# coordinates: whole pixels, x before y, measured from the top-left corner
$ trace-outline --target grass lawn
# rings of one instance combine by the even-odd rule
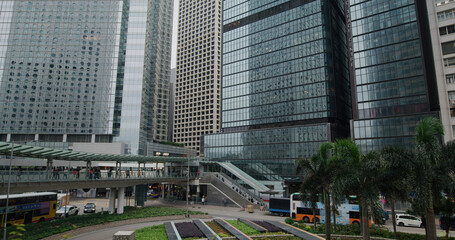
[[[148,227],[141,229],[135,231],[135,240],[166,240],[168,239],[166,233],[164,225],[155,225],[157,226]]]
[[[222,238],[225,237],[232,237],[232,235],[223,228],[217,223],[214,221],[209,221],[211,222],[206,222],[206,225],[212,229],[218,236]]]
[[[252,228],[246,224],[240,221],[234,220],[225,220],[240,231],[250,236],[260,236],[265,235],[263,236],[272,235],[283,235],[288,233],[282,232],[266,232],[262,233]]]
[[[87,215],[72,216],[68,218],[58,219],[50,221],[25,225],[26,231],[22,239],[33,240],[41,239],[56,234],[83,227],[106,223],[124,220],[142,218],[163,216],[182,215],[186,214],[186,210],[167,207],[151,207],[141,208],[125,207],[123,214],[109,214],[105,211],[104,214],[99,213]],[[205,214],[207,213],[191,211],[190,214],[194,215],[197,214]]]

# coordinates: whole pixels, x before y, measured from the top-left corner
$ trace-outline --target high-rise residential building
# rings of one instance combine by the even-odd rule
[[[221,4],[221,0],[206,0],[202,1],[186,0],[180,0],[179,7],[178,33],[177,52],[177,66],[175,93],[174,122],[174,141],[178,143],[183,143],[185,147],[197,150],[199,155],[200,150],[200,140],[202,135],[219,132],[220,128],[220,102],[221,80],[221,23],[222,19]]]
[[[7,141],[84,142],[104,142],[121,141],[128,145],[128,152],[134,154],[145,154],[147,142],[167,140],[168,88],[169,80],[173,5],[172,1],[124,0],[101,1],[81,0],[0,1],[0,140]]]
[[[354,91],[353,98],[353,138],[363,151],[378,150],[387,145],[410,147],[414,146],[414,133],[415,125],[423,118],[429,116],[438,117],[439,109],[435,72],[430,33],[428,22],[427,1],[413,0],[350,0],[350,19],[352,39],[353,62],[352,69]]]
[[[222,133],[208,135],[204,137],[203,146],[204,155],[212,160],[229,161],[258,180],[271,181],[297,181],[294,162],[299,157],[308,158],[317,151],[321,143],[339,138],[349,137],[349,121],[351,117],[351,103],[345,11],[345,3],[341,0],[325,0],[303,1],[290,0],[270,1],[240,1],[224,0],[223,5],[223,44]]]
[[[433,50],[435,67],[438,86],[438,91],[440,107],[440,118],[444,127],[444,140],[445,142],[453,140],[455,136],[455,15],[455,1],[451,0],[428,0],[427,3],[429,24],[431,33]]]

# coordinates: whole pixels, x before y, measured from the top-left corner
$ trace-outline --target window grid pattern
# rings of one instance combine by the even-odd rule
[[[417,13],[414,0],[385,1],[381,0],[351,0],[353,46],[358,116],[358,120],[354,122],[354,136],[356,143],[360,145],[362,151],[378,150],[386,145],[413,146],[413,126],[430,111],[429,102],[427,95],[426,83],[419,30],[419,26],[417,22]],[[417,115],[410,118],[409,114]]]
[[[0,110],[1,118],[0,131],[8,133],[51,133],[98,134],[112,134],[113,93],[117,67],[118,42],[121,2],[117,1],[1,1],[0,8],[1,15],[0,20]]]
[[[220,111],[221,77],[221,0],[200,1],[186,0],[181,0],[179,4],[178,38],[177,49],[177,63],[175,93],[174,122],[174,142],[183,143],[186,147],[194,149],[199,153],[200,149],[200,139],[202,135],[218,132],[220,131]]]
[[[309,157],[316,152],[321,143],[340,137],[346,137],[349,133],[349,125],[345,120],[350,118],[350,93],[348,73],[346,30],[342,13],[343,2],[330,0],[302,1],[288,0],[276,5],[270,3],[264,11],[255,11],[261,1],[237,1],[225,0],[224,5],[225,11],[230,11],[236,21],[225,21],[223,36],[223,50],[222,133],[208,135],[203,138],[204,156],[221,161],[230,161],[255,178],[260,180],[295,179],[294,162],[297,157]],[[237,6],[238,11],[228,10]],[[337,124],[333,124],[332,119],[337,119]]]

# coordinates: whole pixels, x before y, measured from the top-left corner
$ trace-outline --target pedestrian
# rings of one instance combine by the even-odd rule
[[[126,178],[130,178],[130,170],[127,170],[126,173]]]
[[[77,169],[75,168],[73,168],[73,179],[76,179],[77,173]]]
[[[110,179],[112,175],[112,168],[109,168],[108,175],[109,180]]]
[[[18,168],[17,175],[18,179],[21,179],[22,172],[22,168],[20,165]]]
[[[66,167],[64,167],[63,172],[63,177],[64,179],[68,179],[68,171]]]
[[[202,197],[202,201],[201,199],[202,203],[202,205],[205,205],[205,199],[206,201],[205,196],[204,194]]]
[[[225,198],[223,198],[223,204],[225,208],[227,204],[227,199]]]

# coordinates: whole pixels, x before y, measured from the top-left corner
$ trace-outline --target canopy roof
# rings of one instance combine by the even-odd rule
[[[79,161],[113,161],[126,162],[128,161],[144,163],[150,163],[179,162],[202,160],[200,157],[176,157],[154,156],[127,155],[107,154],[103,154],[79,152],[41,147],[18,144],[13,144],[7,142],[0,142],[0,155],[11,155],[12,144],[13,146],[13,154],[14,156],[56,160]]]

